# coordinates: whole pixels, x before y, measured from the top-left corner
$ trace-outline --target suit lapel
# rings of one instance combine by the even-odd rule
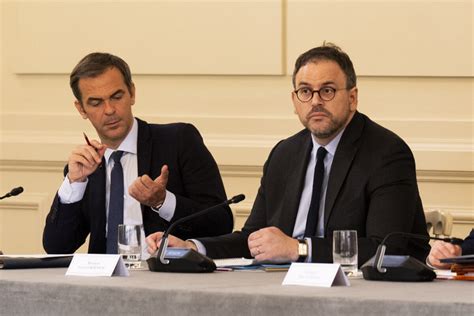
[[[89,176],[89,180],[88,193],[90,204],[91,232],[97,232],[97,234],[93,234],[99,238],[103,238],[105,241],[106,213],[106,194],[105,190],[106,186],[106,165],[105,158],[102,158],[102,163],[94,173]],[[101,210],[100,212],[96,212],[96,210]],[[103,243],[105,252],[105,242],[104,245]],[[96,220],[92,220],[93,217]]]
[[[147,123],[141,120],[137,119],[138,125],[137,154],[138,172],[138,176],[141,176],[145,174],[150,174],[151,163],[152,153],[152,142],[148,139],[151,137],[149,127]]]
[[[295,149],[291,154],[289,159],[293,159],[294,165],[290,170],[287,179],[287,181],[283,207],[281,214],[282,220],[279,222],[282,223],[281,228],[283,232],[290,236],[293,234],[294,227],[305,180],[306,172],[312,147],[312,143],[310,133],[306,132],[298,139],[295,145]]]
[[[146,122],[141,120],[137,118],[138,125],[137,152],[138,175],[139,177],[145,174],[151,175],[151,171],[152,147],[152,142],[150,141],[151,135],[150,128]],[[143,214],[145,210],[145,206],[142,204],[140,204],[141,208]]]
[[[358,140],[362,133],[364,126],[364,121],[363,117],[360,113],[356,112],[350,123],[346,128],[342,136],[334,157],[330,172],[327,190],[324,217],[324,227],[327,227],[330,215],[339,192],[346,177],[359,146]]]

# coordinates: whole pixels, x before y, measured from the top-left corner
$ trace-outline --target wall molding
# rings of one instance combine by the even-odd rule
[[[459,171],[437,170],[417,170],[417,178],[418,182],[425,182],[430,183],[428,182],[441,183],[461,183],[474,184],[474,171]]]
[[[6,211],[4,210],[13,211],[39,211],[40,206],[40,202],[33,202],[13,201],[3,201],[1,202],[0,203],[0,211]]]
[[[0,160],[0,171],[11,172],[44,172],[48,173],[55,172],[62,172],[66,162],[62,161],[23,160]],[[452,183],[461,183],[474,184],[474,171],[428,170],[417,170],[417,177],[419,182]],[[223,177],[252,178],[261,178],[263,171],[263,166],[251,165],[239,165],[219,164],[219,169]]]
[[[30,193],[24,193],[19,196],[6,199],[0,201],[0,211],[30,211],[39,212],[43,210],[45,206],[51,202],[51,193]]]

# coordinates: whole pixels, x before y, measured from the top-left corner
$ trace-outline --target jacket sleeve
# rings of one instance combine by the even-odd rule
[[[81,202],[69,204],[64,204],[60,203],[58,194],[55,195],[49,214],[47,215],[45,227],[43,233],[43,246],[46,252],[52,254],[66,254],[73,253],[84,243],[89,232],[81,212]]]
[[[62,204],[57,192],[51,206],[50,211],[47,216],[43,234],[43,246],[46,252],[52,254],[66,254],[73,253],[84,243],[89,232],[88,226],[81,210],[82,206],[82,201],[70,204]],[[64,169],[64,176],[68,173],[67,166]]]
[[[183,124],[178,133],[178,162],[180,170],[180,175],[183,185],[182,194],[174,193],[176,197],[176,208],[171,222],[223,202],[227,199],[221,176],[214,158],[204,144],[203,140],[197,129],[192,124]],[[229,206],[224,206],[204,215],[184,223],[178,227],[174,233],[181,238],[185,238],[209,236],[216,236],[232,232],[233,226],[233,216]]]

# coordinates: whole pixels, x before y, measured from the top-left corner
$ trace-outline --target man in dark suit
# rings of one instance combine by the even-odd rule
[[[294,69],[292,98],[296,112],[306,129],[278,143],[271,152],[264,166],[263,175],[256,199],[249,217],[241,231],[223,236],[184,241],[172,238],[169,245],[194,248],[213,258],[252,256],[261,261],[287,262],[293,261],[332,262],[332,235],[334,230],[358,230],[358,264],[362,264],[374,255],[378,244],[388,233],[398,231],[427,235],[425,219],[417,185],[414,158],[408,146],[395,134],[375,123],[357,111],[358,95],[355,72],[350,58],[337,46],[328,44],[310,50],[299,57]],[[408,254],[424,260],[429,250],[428,242],[393,238],[388,241],[387,254]],[[148,237],[149,250],[154,250],[159,244],[161,233],[155,233]]]
[[[459,256],[464,255],[474,255],[474,229],[472,229],[469,235],[465,238],[463,242],[460,246],[445,242],[441,241],[435,241],[432,245],[431,250],[428,256],[427,261],[428,264],[435,268],[442,269],[449,269],[452,264],[441,263],[440,259]]]
[[[226,200],[226,195],[216,163],[204,144],[202,138],[196,128],[189,124],[180,123],[159,125],[151,124],[134,117],[131,108],[135,101],[135,88],[128,65],[119,57],[104,53],[92,53],[83,58],[71,73],[70,84],[76,98],[75,105],[81,116],[90,121],[98,133],[100,141],[86,139],[87,143],[76,148],[72,151],[65,169],[65,178],[54,200],[46,221],[43,237],[44,248],[49,253],[73,253],[82,245],[90,233],[89,253],[116,253],[117,223],[110,225],[110,219],[119,217],[119,223],[143,225],[144,235],[164,230],[176,220]],[[217,211],[180,225],[175,232],[180,237],[187,238],[219,235],[232,232],[233,226],[233,217],[229,207],[224,207]],[[122,175],[118,178],[119,198],[112,198],[114,166],[120,167]],[[106,242],[114,240],[110,247]],[[111,158],[119,154],[117,160]]]

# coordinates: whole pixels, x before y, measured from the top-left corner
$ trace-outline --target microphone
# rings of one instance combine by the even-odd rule
[[[13,189],[8,193],[1,197],[0,196],[0,200],[6,198],[13,196],[15,196],[20,194],[24,191],[23,187],[19,186],[21,187],[17,187]]]
[[[177,220],[164,232],[157,255],[150,257],[147,261],[150,271],[163,272],[211,272],[215,270],[216,266],[213,260],[192,249],[180,248],[167,248],[169,235],[177,225],[195,218],[204,215],[221,207],[232,204],[238,203],[245,199],[245,194],[239,194],[221,203]]]
[[[425,264],[410,256],[390,255],[385,256],[386,247],[385,243],[390,237],[398,235],[403,237],[427,240],[440,240],[457,245],[461,245],[463,241],[462,239],[453,237],[441,238],[403,232],[394,232],[387,234],[378,247],[375,255],[361,267],[364,279],[369,280],[398,281],[406,281],[410,282],[417,281],[432,281],[436,276],[435,272]]]

